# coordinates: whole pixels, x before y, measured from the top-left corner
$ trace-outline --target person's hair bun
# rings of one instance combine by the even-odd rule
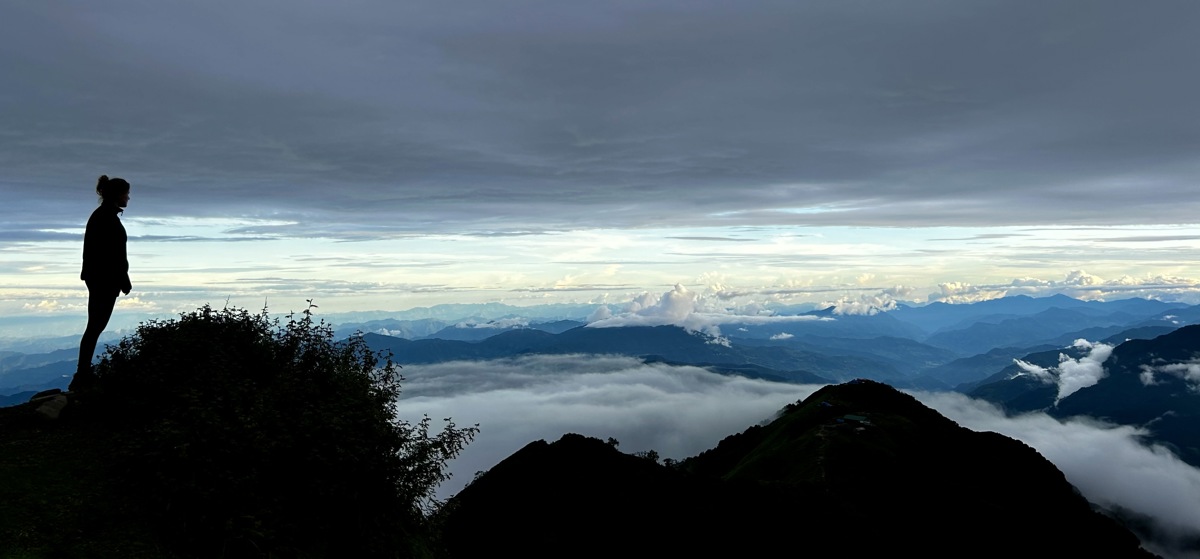
[[[106,175],[101,175],[98,180],[96,188],[96,192],[102,199],[107,197],[120,196],[129,191],[130,185],[126,180],[118,177],[111,178]]]
[[[111,181],[111,179],[105,174],[99,177],[95,190],[98,195],[102,198],[104,197],[106,188]]]

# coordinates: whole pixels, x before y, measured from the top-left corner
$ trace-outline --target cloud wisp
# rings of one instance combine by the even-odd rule
[[[1081,389],[1093,386],[1107,375],[1103,364],[1111,355],[1116,346],[1097,342],[1090,342],[1084,339],[1078,339],[1070,346],[1079,350],[1087,350],[1086,354],[1077,359],[1060,353],[1058,366],[1048,368],[1043,367],[1018,359],[1012,360],[1022,370],[1016,375],[1029,375],[1044,383],[1056,385],[1058,389],[1055,404]]]
[[[1193,359],[1186,362],[1168,363],[1149,365],[1141,365],[1141,371],[1139,378],[1144,385],[1150,386],[1161,382],[1156,379],[1156,375],[1166,375],[1178,377],[1185,382],[1189,390],[1200,393],[1200,359]]]

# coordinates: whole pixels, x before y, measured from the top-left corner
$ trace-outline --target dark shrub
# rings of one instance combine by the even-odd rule
[[[431,435],[429,417],[415,423],[397,419],[393,406],[402,378],[390,355],[375,355],[358,336],[336,343],[330,326],[313,320],[311,304],[299,317],[288,315],[286,323],[240,309],[215,310],[207,306],[173,320],[148,322],[108,351],[98,367],[99,386],[95,404],[123,430],[131,491],[154,511],[182,545],[205,554],[266,554],[400,556],[422,553],[424,512],[433,504],[432,490],[447,477],[443,466],[473,438],[477,428],[459,428],[449,421],[442,431]]]

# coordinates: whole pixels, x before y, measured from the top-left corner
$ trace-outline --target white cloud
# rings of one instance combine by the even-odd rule
[[[1005,290],[992,287],[978,286],[963,282],[946,282],[938,284],[939,293],[929,294],[928,302],[941,302],[955,304],[974,303],[1003,297],[1007,294]]]
[[[955,393],[929,393],[915,392],[915,396],[922,402],[965,427],[978,431],[995,431],[1028,444],[1056,465],[1088,500],[1107,506],[1115,505],[1148,516],[1168,535],[1175,538],[1200,537],[1200,469],[1189,466],[1165,448],[1140,444],[1138,438],[1144,432],[1134,427],[1109,425],[1077,418],[1061,422],[1040,412],[1010,418],[993,405]],[[1154,542],[1157,547],[1151,550],[1166,556],[1185,556],[1172,546],[1179,541]]]
[[[587,318],[586,321],[590,323],[601,321],[612,317],[611,309],[606,305],[601,305],[594,310]]]
[[[1020,278],[1012,280],[1011,286],[1016,287],[1048,287],[1054,284],[1053,282],[1036,278]]]
[[[1076,341],[1073,347],[1090,350],[1088,354],[1078,359],[1065,358],[1060,361],[1058,379],[1059,389],[1056,402],[1083,388],[1093,386],[1106,375],[1103,364],[1112,353],[1114,346],[1100,343],[1093,344],[1081,339]]]
[[[1142,365],[1139,377],[1144,385],[1152,385],[1160,383],[1155,377],[1156,373],[1166,374],[1180,378],[1186,382],[1190,391],[1200,392],[1200,359],[1194,359],[1187,362],[1175,363],[1160,365]]]
[[[480,323],[474,322],[460,322],[455,325],[455,328],[462,329],[504,329],[518,327],[527,327],[529,324],[529,319],[523,318],[504,318]]]
[[[856,297],[843,297],[835,301],[821,303],[825,307],[832,306],[834,314],[851,315],[872,315],[893,310],[897,307],[896,295],[900,293],[911,293],[911,291],[900,287],[871,294],[861,294]]]
[[[825,320],[832,319],[806,315],[743,314],[749,310],[756,313],[766,313],[759,306],[751,305],[733,308],[720,305],[717,295],[703,296],[679,284],[659,297],[648,292],[641,294],[626,305],[624,311],[615,315],[589,322],[588,327],[600,328],[613,327],[675,325],[720,339],[720,326],[727,324],[741,324],[746,325]]]
[[[125,296],[118,298],[115,307],[119,309],[129,309],[145,311],[157,311],[161,309],[157,303],[150,301],[146,301],[136,296]]]
[[[941,281],[936,288],[904,286],[880,289],[859,285],[820,284],[811,280],[802,282],[795,279],[780,279],[775,285],[752,288],[722,283],[719,290],[710,292],[724,300],[748,297],[759,297],[766,301],[791,302],[801,300],[842,309],[845,314],[869,312],[873,309],[890,310],[890,299],[898,302],[968,304],[1004,297],[1022,295],[1034,297],[1045,297],[1060,294],[1084,300],[1112,300],[1135,297],[1190,304],[1200,304],[1200,280],[1177,276],[1159,274],[1140,277],[1124,275],[1110,281],[1082,270],[1071,270],[1056,280],[1025,276],[994,284],[975,284],[963,281]],[[855,280],[871,278],[872,274],[865,274]]]
[[[1018,359],[1014,359],[1014,363],[1025,373],[1018,373],[1018,377],[1023,374],[1028,374],[1045,383],[1050,384],[1055,384],[1055,376],[1046,368]]]
[[[1093,386],[1106,375],[1103,364],[1111,354],[1115,346],[1101,343],[1095,343],[1082,339],[1077,339],[1071,347],[1089,352],[1077,360],[1065,354],[1060,353],[1058,367],[1046,368],[1018,359],[1012,360],[1022,370],[1018,376],[1027,374],[1047,384],[1057,384],[1058,390],[1055,403],[1083,388]]]
[[[86,305],[66,303],[64,303],[56,299],[44,299],[34,303],[26,303],[21,307],[25,310],[41,313],[48,313],[66,311],[78,311],[86,309]]]
[[[978,294],[988,294],[997,297],[1023,295],[1042,297],[1060,294],[1084,300],[1110,300],[1137,297],[1195,304],[1198,300],[1198,286],[1200,281],[1184,277],[1164,275],[1151,275],[1139,278],[1127,275],[1109,280],[1082,270],[1071,270],[1060,281],[1029,277],[1016,278],[1006,285],[976,286],[954,282],[941,284],[942,293],[929,296],[930,301],[938,300],[946,302],[972,302],[985,299]]]
[[[770,340],[783,340],[790,339],[794,337],[794,335],[786,332],[781,332],[783,333],[776,334],[769,337]]]
[[[1105,284],[1105,281],[1099,277],[1088,273],[1082,270],[1072,270],[1061,283],[1061,285],[1078,286],[1097,286]],[[1113,285],[1119,285],[1122,283],[1118,282]]]
[[[928,295],[927,301],[958,304],[979,302],[1002,297],[1024,295],[1035,297],[1045,297],[1060,294],[1083,300],[1112,300],[1137,297],[1195,304],[1200,301],[1200,281],[1177,276],[1155,275],[1140,277],[1125,275],[1113,280],[1106,280],[1101,277],[1082,270],[1072,270],[1057,280],[1032,277],[1017,278],[1006,284],[980,285],[955,281],[938,283],[938,291]]]

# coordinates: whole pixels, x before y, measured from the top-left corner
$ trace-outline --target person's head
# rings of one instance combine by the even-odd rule
[[[100,197],[101,203],[110,203],[122,208],[126,207],[129,199],[130,185],[127,181],[121,178],[110,178],[106,175],[102,175],[99,179],[97,184],[96,191]]]

